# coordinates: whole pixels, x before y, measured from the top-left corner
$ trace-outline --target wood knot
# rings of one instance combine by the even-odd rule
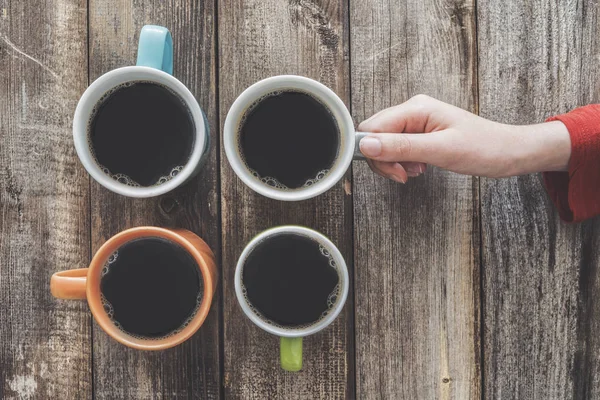
[[[316,32],[322,45],[329,51],[336,52],[339,44],[339,36],[335,29],[331,26],[331,19],[327,12],[319,3],[314,0],[289,0],[289,6],[292,24],[296,25],[300,24]]]
[[[462,0],[458,0],[451,3],[448,7],[448,12],[450,16],[450,20],[458,26],[464,29],[470,24],[470,19],[473,15],[473,9],[472,5],[467,3]]]
[[[171,197],[166,197],[161,199],[159,205],[162,211],[167,214],[170,214],[176,211],[179,207],[179,203],[175,198]]]
[[[451,380],[450,378],[446,377],[445,376],[442,380],[442,382],[446,384],[450,382]]]

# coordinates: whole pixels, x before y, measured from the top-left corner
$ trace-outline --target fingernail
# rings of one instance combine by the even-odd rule
[[[405,181],[404,180],[397,176],[393,175],[389,175],[389,178],[394,181],[399,183],[403,183],[404,185]]]
[[[399,163],[394,163],[393,166],[394,169],[401,171],[404,169],[402,165]]]
[[[413,172],[407,171],[407,175],[412,178],[417,177],[421,175],[419,172]]]
[[[422,169],[421,165],[411,165],[407,167],[406,168],[407,173],[414,173],[418,174],[422,173]]]
[[[361,151],[365,156],[370,157],[375,157],[380,155],[382,151],[382,146],[380,140],[373,137],[364,137],[360,142],[359,146]]]

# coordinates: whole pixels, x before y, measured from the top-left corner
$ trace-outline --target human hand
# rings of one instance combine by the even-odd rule
[[[418,95],[404,103],[381,111],[359,125],[358,130],[372,133],[360,141],[360,149],[374,173],[405,184],[409,177],[419,176],[429,164],[461,174],[490,177],[505,177],[545,171],[563,171],[567,169],[571,151],[569,132],[563,122],[555,121],[541,124],[520,126],[497,123],[483,118],[464,110],[424,95]]]

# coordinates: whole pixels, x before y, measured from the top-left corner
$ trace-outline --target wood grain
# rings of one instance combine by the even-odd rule
[[[177,1],[167,3],[159,1],[122,2],[91,0],[90,5],[90,76],[92,80],[114,68],[135,64],[139,32],[144,24],[156,24],[168,27],[172,33],[174,44],[174,75],[186,85],[196,97],[207,115],[211,131],[211,153],[204,169],[194,180],[173,192],[156,198],[136,200],[128,199],[110,192],[93,181],[92,187],[92,246],[94,251],[106,240],[122,230],[133,226],[150,225],[185,228],[194,232],[207,241],[216,254],[220,254],[220,232],[218,196],[218,127],[216,109],[216,83],[215,34],[213,2],[199,2]],[[145,398],[165,399],[186,398],[212,399],[221,397],[219,343],[219,295],[214,298],[209,316],[196,335],[181,345],[163,352],[146,353],[126,348],[108,337],[98,326],[94,326],[94,381],[96,398],[116,399]]]
[[[71,120],[79,97],[87,85],[86,2],[65,0],[46,2],[33,0],[24,2],[1,0],[0,5],[0,367],[0,399],[43,399],[92,398],[91,321],[86,302],[53,299],[48,285],[52,274],[60,270],[87,267],[89,254],[89,239],[88,178],[76,155],[72,140]]]
[[[386,180],[372,173],[366,164],[355,162],[353,183],[354,211],[357,397],[363,399],[474,399],[480,398],[479,253],[478,180],[430,168],[424,175],[403,185]],[[355,120],[360,121],[385,108],[398,104],[420,92],[472,111],[476,110],[476,47],[474,1],[407,0],[401,3],[385,0],[351,3],[351,41],[352,109]]]
[[[422,92],[505,123],[532,123],[585,104],[600,101],[600,14],[596,0],[547,2],[481,1],[469,0],[384,0],[339,2],[330,0],[223,0],[206,2],[89,0],[71,0],[0,0],[0,399],[263,398],[458,399],[600,399],[600,302],[600,230],[598,219],[574,226],[560,223],[537,176],[498,180],[478,180],[433,169],[405,186],[379,179],[363,163],[355,163],[354,174],[317,199],[295,203],[271,202],[242,185],[219,149],[219,126],[233,100],[249,85],[267,76],[290,73],[312,77],[330,86],[350,106],[356,122]],[[132,200],[113,194],[91,180],[76,157],[70,128],[75,107],[89,81],[114,68],[134,64],[139,31],[145,23],[164,24],[174,33],[176,76],[191,89],[208,115],[212,139],[211,155],[203,173],[185,187],[156,199]],[[129,226],[153,225],[189,228],[205,239],[219,256],[223,247],[223,299],[216,298],[206,323],[189,342],[162,353],[145,353],[125,348],[108,337],[91,319],[86,302],[53,300],[49,292],[50,274],[64,269],[85,267],[94,251],[108,238]],[[302,224],[325,233],[339,246],[356,280],[344,311],[334,325],[305,341],[305,369],[295,374],[282,372],[278,363],[278,339],[260,330],[244,316],[234,296],[233,277],[236,260],[249,239],[264,229],[281,224]]]
[[[306,339],[304,343],[304,369],[297,373],[285,373],[279,366],[279,339],[266,333],[254,325],[246,318],[236,300],[234,289],[234,272],[237,259],[245,246],[254,235],[269,227],[287,224],[299,224],[321,231],[338,246],[352,271],[352,235],[351,196],[345,193],[342,182],[318,198],[301,202],[279,202],[259,196],[244,185],[233,172],[223,153],[221,161],[222,192],[224,316],[224,387],[226,397],[234,399],[354,398],[354,371],[352,317],[353,311],[352,294],[348,299],[344,311],[331,327]],[[228,109],[237,96],[249,85],[263,78],[280,74],[298,74],[316,79],[329,86],[345,101],[349,100],[348,83],[348,16],[345,3],[336,1],[291,0],[287,2],[275,0],[254,0],[248,1],[224,0],[219,2],[219,94],[221,121],[224,121]]]
[[[560,222],[537,175],[510,179],[482,181],[483,262],[484,394],[486,398],[530,399],[591,399],[600,397],[600,384],[598,380],[600,345],[597,333],[600,322],[598,303],[599,285],[598,221],[577,225],[567,225]],[[542,121],[550,115],[567,111],[577,106],[600,100],[600,72],[597,61],[600,53],[596,31],[600,16],[596,1],[568,2],[526,2],[510,0],[502,2],[480,2],[478,8],[480,63],[480,108],[482,116],[508,123],[532,123]]]

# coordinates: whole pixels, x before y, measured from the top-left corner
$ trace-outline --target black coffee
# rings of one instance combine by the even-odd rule
[[[295,189],[310,185],[323,178],[333,165],[338,153],[340,142],[340,134],[336,121],[326,106],[308,94],[296,91],[282,91],[266,96],[250,107],[243,118],[239,134],[239,141],[242,156],[247,166],[256,175],[269,185],[281,188]]]
[[[110,258],[104,268],[101,283],[101,291],[105,301],[105,309],[113,321],[124,331],[136,337],[149,338],[165,337],[180,330],[195,314],[202,299],[203,291],[203,283],[198,265],[189,253],[179,245],[168,240],[156,237],[131,240],[123,245]]]
[[[248,302],[265,318],[283,327],[297,327],[309,325],[321,319],[333,306],[337,300],[339,279],[336,267],[330,265],[331,256],[319,243],[307,237],[295,234],[280,234],[269,238],[256,246],[245,260],[242,272],[242,281],[245,288]]]
[[[159,84],[148,82],[129,82],[114,89],[105,95],[105,99],[100,101],[90,121],[88,132],[92,151],[98,163],[105,172],[122,183],[137,186],[150,186],[166,182],[180,171],[189,159],[193,148],[195,127],[191,114],[183,100],[169,89]]]

